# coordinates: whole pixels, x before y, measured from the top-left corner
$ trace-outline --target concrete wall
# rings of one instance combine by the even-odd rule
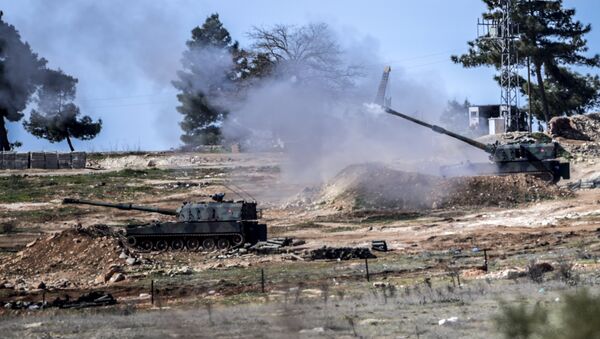
[[[85,168],[86,160],[86,153],[84,152],[61,153],[43,152],[15,153],[17,152],[0,152],[0,170],[11,169],[26,169],[30,168],[39,169],[76,169]]]

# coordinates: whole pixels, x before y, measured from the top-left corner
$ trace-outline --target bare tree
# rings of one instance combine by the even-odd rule
[[[321,82],[327,85],[333,85],[339,88],[343,88],[352,84],[352,79],[361,74],[359,66],[345,64],[342,50],[326,23],[315,23],[298,27],[289,25],[277,25],[270,28],[263,28],[255,27],[247,35],[254,41],[253,48],[266,55],[274,65],[279,75],[292,77],[301,82]]]

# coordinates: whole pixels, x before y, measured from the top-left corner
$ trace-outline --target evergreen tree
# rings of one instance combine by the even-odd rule
[[[2,12],[0,12],[0,151],[6,151],[11,150],[16,143],[10,143],[6,126],[6,121],[10,121],[14,122],[18,121],[23,117],[23,113],[32,96],[35,91],[39,81],[40,75],[46,64],[46,60],[33,53],[30,47],[27,43],[22,41],[20,35],[14,26],[10,25],[2,20]]]
[[[78,81],[76,78],[65,74],[60,70],[46,70],[42,79],[42,84],[38,92],[36,100],[37,108],[32,110],[29,120],[23,124],[25,129],[33,135],[39,138],[48,139],[51,143],[60,142],[66,139],[71,151],[75,151],[71,139],[75,138],[83,140],[93,139],[101,130],[102,120],[95,122],[88,115],[78,119],[80,112],[79,107],[72,102],[76,94],[76,85]]]
[[[192,30],[192,39],[186,42],[187,50],[183,52],[182,62],[183,70],[178,72],[178,80],[173,81],[173,86],[181,92],[176,96],[181,105],[176,108],[184,117],[180,125],[184,133],[180,138],[186,145],[191,146],[206,144],[220,144],[221,138],[220,125],[227,115],[227,111],[219,103],[227,92],[231,90],[235,70],[233,56],[242,57],[237,42],[232,42],[232,38],[219,19],[218,14],[213,14],[207,18],[203,25]]]
[[[521,38],[516,45],[521,66],[525,66],[527,58],[530,58],[532,66],[532,75],[537,81],[537,85],[531,85],[532,93],[532,106],[537,117],[546,121],[554,116],[569,115],[583,112],[600,104],[600,79],[596,76],[579,74],[568,67],[579,66],[600,67],[600,55],[588,57],[583,54],[589,50],[584,36],[591,31],[591,25],[585,25],[574,19],[575,10],[563,8],[562,0],[547,1],[543,0],[514,1],[512,19],[521,34]],[[467,67],[490,65],[499,69],[501,64],[501,55],[500,46],[488,38],[468,42],[469,50],[465,55],[451,57],[453,61]],[[504,0],[483,0],[490,12],[484,14],[484,18],[498,20]],[[519,85],[523,94],[527,93],[526,80],[520,76]]]

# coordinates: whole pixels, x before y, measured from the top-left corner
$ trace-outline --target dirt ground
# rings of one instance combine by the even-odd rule
[[[573,283],[561,280],[558,267],[565,263],[579,276],[578,285],[595,285],[598,280],[597,259],[600,252],[600,189],[568,189],[570,183],[600,173],[600,159],[593,154],[575,155],[572,162],[572,179],[553,187],[532,177],[461,178],[451,182],[389,169],[383,165],[364,165],[344,171],[324,185],[309,186],[289,181],[283,170],[287,156],[277,153],[243,154],[146,153],[138,154],[93,155],[90,169],[78,171],[5,171],[0,178],[0,301],[30,301],[103,289],[118,298],[117,306],[78,312],[58,310],[0,310],[1,328],[17,336],[59,335],[64,337],[117,335],[99,323],[104,322],[119,324],[121,337],[176,335],[186,337],[194,327],[211,328],[213,332],[199,336],[263,336],[284,337],[289,333],[301,337],[323,336],[482,337],[495,333],[492,320],[499,299],[551,303],[564,291],[572,289]],[[130,202],[174,209],[184,201],[206,200],[210,194],[224,191],[231,199],[254,198],[259,202],[270,237],[289,237],[306,242],[276,254],[179,252],[151,253],[126,249],[113,234],[127,224],[170,219],[168,216],[87,206],[65,206],[60,203],[65,196],[117,202]],[[302,255],[320,247],[370,247],[372,240],[385,240],[390,250],[369,261],[369,282],[364,260],[335,261],[307,260]],[[545,262],[557,269],[545,275],[542,282],[532,283],[524,274],[531,262]],[[150,305],[149,288],[151,280],[159,290],[155,306]],[[439,320],[457,315],[459,323],[451,326],[438,325]],[[163,317],[172,317],[183,326],[160,325]],[[484,250],[488,257],[488,271],[483,270]],[[266,276],[264,294],[261,285],[261,270]],[[246,324],[249,332],[240,332],[241,324]]]

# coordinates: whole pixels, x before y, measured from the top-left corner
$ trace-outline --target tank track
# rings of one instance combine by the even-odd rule
[[[244,245],[244,236],[240,233],[220,233],[218,234],[167,234],[145,235],[130,235],[126,237],[126,242],[128,246],[148,251],[165,251],[169,250],[176,251],[180,251],[184,250],[191,251],[212,251],[216,249],[221,250],[226,250]]]

